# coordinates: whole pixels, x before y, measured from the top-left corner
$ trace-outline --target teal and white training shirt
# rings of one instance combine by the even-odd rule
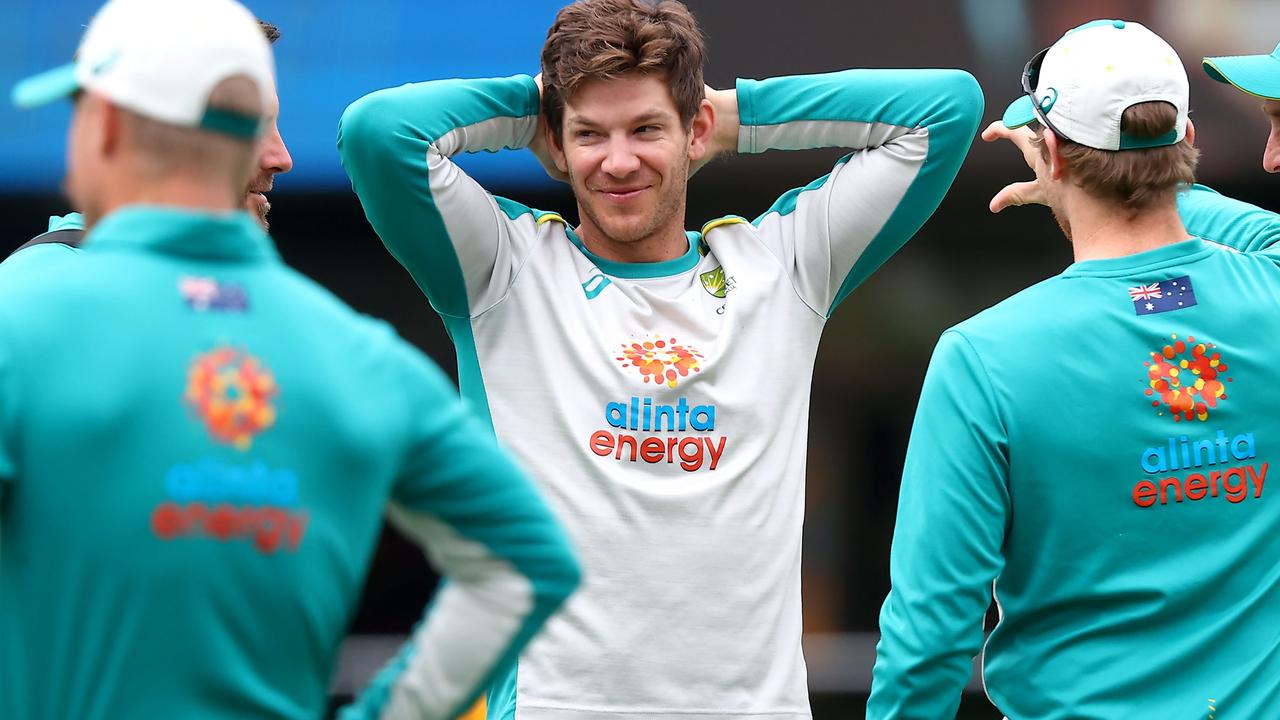
[[[490,692],[490,717],[559,720],[617,715],[639,720],[684,716],[791,720],[810,714],[801,641],[800,567],[809,389],[814,356],[827,318],[840,301],[915,233],[940,203],[971,144],[983,104],[973,77],[957,70],[852,71],[737,83],[741,153],[840,146],[852,150],[826,176],[787,193],[755,221],[726,216],[688,234],[688,252],[668,262],[628,264],[593,256],[562,217],[490,195],[450,159],[459,153],[525,147],[535,132],[540,96],[531,77],[429,82],[376,92],[348,107],[339,131],[339,152],[374,229],[429,297],[456,344],[463,394],[489,419],[500,441],[531,471],[583,554],[585,585]],[[361,702],[351,716],[376,715],[377,703]]]
[[[326,711],[333,664],[354,610],[389,501],[399,526],[423,545],[447,582],[423,625],[413,671],[389,706],[413,718],[451,718],[489,682],[495,667],[513,656],[576,584],[578,569],[566,538],[530,482],[495,444],[490,431],[465,411],[449,379],[385,326],[357,315],[327,292],[282,265],[266,233],[243,211],[216,215],[136,205],[117,211],[92,228],[83,252],[45,255],[32,246],[5,263],[28,261],[0,283],[0,718],[96,720],[110,718],[318,718]]]
[[[892,589],[882,609],[880,638],[868,719],[953,718],[974,657],[983,648],[983,619],[994,592],[1001,618],[985,645],[983,666],[987,696],[1011,720],[1166,718],[1249,720],[1276,717],[1280,701],[1280,506],[1270,461],[1280,459],[1280,245],[1280,222],[1272,215],[1198,187],[1180,195],[1179,206],[1192,239],[1127,257],[1082,261],[947,331],[939,341],[924,383],[906,461],[891,559]]]

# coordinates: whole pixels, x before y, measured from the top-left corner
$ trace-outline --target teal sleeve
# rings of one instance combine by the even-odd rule
[[[431,661],[460,663],[465,652],[491,658],[484,672],[453,694],[459,699],[450,716],[463,712],[493,680],[499,668],[514,662],[519,652],[580,583],[580,568],[567,536],[527,476],[497,444],[491,432],[467,412],[447,377],[424,361],[417,361],[405,389],[426,388],[417,407],[417,431],[394,494],[398,507],[438,520],[452,531],[447,534],[436,533],[437,545],[428,549],[444,580],[413,637],[340,716],[346,720],[382,718],[396,686],[428,650],[439,655]],[[532,599],[512,633],[492,627],[455,628],[424,640],[421,634],[434,620],[456,622],[458,617],[435,618],[448,603],[438,602],[447,593],[482,578],[475,565],[449,564],[447,546],[455,534],[465,546],[484,548],[500,567],[513,569],[528,580]],[[456,638],[459,631],[466,634],[466,642],[444,647],[422,645]],[[456,555],[468,562],[476,553],[463,547]],[[503,598],[491,598],[494,608],[501,608]],[[491,577],[483,585],[498,585]]]
[[[784,263],[795,259],[798,292],[819,312],[828,316],[843,299],[914,235],[937,208],[952,183],[972,143],[984,108],[982,92],[973,76],[961,70],[858,70],[737,82],[740,124],[739,151],[744,153],[840,146],[855,152],[841,159],[828,175],[786,193],[753,223],[760,230],[794,238],[783,242]]]
[[[1178,211],[1189,234],[1244,252],[1255,252],[1269,249],[1280,240],[1280,215],[1247,203],[1223,195],[1203,185],[1196,184],[1179,192],[1177,198]]]
[[[881,633],[867,713],[870,720],[954,718],[975,657],[983,643],[983,619],[992,597],[992,584],[1004,565],[1001,550],[1010,513],[1007,434],[984,365],[965,337],[951,330],[941,337],[927,372],[907,454],[890,561],[892,588],[879,614]]]
[[[579,569],[567,535],[527,475],[498,443],[493,434],[469,411],[446,376],[423,358],[415,359],[422,386],[430,389],[419,406],[420,426],[394,493],[394,500],[403,507],[439,518],[465,538],[485,546],[496,556],[507,561],[532,581],[542,617],[571,593],[578,583]]]
[[[381,90],[361,98],[346,109],[339,123],[338,148],[342,164],[373,228],[389,250],[411,274],[440,314],[468,317],[472,298],[482,292],[499,253],[505,230],[503,216],[490,196],[449,159],[457,153],[525,147],[533,135],[538,111],[538,87],[528,75],[509,78],[434,81]]]
[[[15,378],[12,354],[8,339],[0,327],[0,500],[4,496],[7,485],[14,481],[16,475],[15,438],[17,427],[18,403],[18,384]]]

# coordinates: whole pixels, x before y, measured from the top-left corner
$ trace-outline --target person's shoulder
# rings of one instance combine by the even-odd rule
[[[493,195],[492,197],[499,210],[505,215],[508,220],[517,221],[527,216],[536,225],[542,225],[548,222],[557,222],[567,227],[568,224],[560,212],[542,210],[503,196]]]
[[[1030,286],[953,326],[947,331],[963,335],[973,346],[998,350],[1004,345],[1030,343],[1048,327],[1054,318],[1060,317],[1064,304],[1068,302],[1072,291],[1069,287],[1070,280],[1061,275],[1055,275]]]
[[[51,238],[41,242],[29,242],[19,247],[0,262],[0,273],[7,276],[26,273],[51,264],[56,264],[68,259],[73,259],[82,253],[79,243],[79,238]],[[62,235],[66,233],[79,233],[79,231],[60,231],[56,233],[48,233],[47,236]],[[71,240],[74,242],[62,242],[63,239]]]
[[[73,212],[60,216],[50,216],[46,232],[37,235],[13,251],[3,262],[7,263],[20,255],[25,259],[23,264],[43,261],[44,259],[78,254],[84,240],[85,232],[83,217],[80,213]]]

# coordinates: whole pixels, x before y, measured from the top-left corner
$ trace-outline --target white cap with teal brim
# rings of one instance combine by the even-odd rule
[[[252,140],[261,131],[261,118],[208,107],[209,94],[220,82],[234,76],[248,76],[262,95],[262,108],[271,107],[275,94],[274,63],[270,45],[253,14],[234,0],[109,0],[91,20],[73,62],[26,79],[14,86],[11,101],[20,108],[31,108],[66,98],[79,91],[94,91],[118,106],[154,120],[186,127],[200,128]]]
[[[1189,93],[1187,74],[1176,52],[1167,42],[1139,23],[1116,20],[1096,20],[1071,30],[1027,66],[1034,75],[1030,94],[1023,95],[1008,106],[1001,121],[1009,128],[1017,128],[1038,120],[1069,140],[1097,149],[1114,151],[1171,145],[1184,140],[1188,115]],[[1178,110],[1174,130],[1159,138],[1134,137],[1121,131],[1121,116],[1130,106],[1151,101],[1169,102]]]

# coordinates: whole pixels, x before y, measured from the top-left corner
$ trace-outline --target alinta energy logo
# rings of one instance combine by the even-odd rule
[[[209,434],[217,441],[230,444],[242,451],[249,450],[254,437],[272,426],[275,421],[275,409],[271,403],[277,393],[275,378],[259,360],[233,348],[223,347],[201,355],[190,365],[185,399],[203,421]]]
[[[588,447],[597,456],[623,462],[655,464],[676,464],[686,472],[716,469],[727,444],[727,436],[715,437],[716,405],[691,402],[688,397],[664,398],[632,396],[626,400],[606,402],[602,418],[609,428],[595,431],[588,440]],[[655,390],[676,389],[681,381],[701,371],[705,358],[699,351],[667,335],[657,335],[653,339],[622,343],[622,353],[615,358],[630,377],[640,379],[642,384],[652,383]]]
[[[680,379],[701,371],[700,362],[704,357],[695,349],[681,344],[674,338],[666,339],[659,335],[655,339],[621,344],[622,354],[616,358],[625,367],[636,367],[646,383],[665,384],[672,389],[676,388]]]
[[[1152,406],[1161,409],[1159,414],[1164,416],[1166,409],[1176,421],[1208,421],[1211,408],[1216,408],[1219,401],[1227,399],[1226,388],[1221,376],[1230,368],[1212,343],[1198,342],[1191,336],[1184,341],[1174,333],[1163,347],[1150,353],[1150,360],[1143,364],[1148,368],[1145,395],[1153,397]],[[1232,382],[1234,378],[1226,377],[1226,383]]]
[[[1229,432],[1223,429],[1212,429],[1197,438],[1187,434],[1170,437],[1164,442],[1144,449],[1140,457],[1140,468],[1147,477],[1137,482],[1132,489],[1132,500],[1139,508],[1163,507],[1221,497],[1235,505],[1250,498],[1261,499],[1269,464],[1259,461],[1258,440],[1253,432]],[[1207,423],[1220,402],[1228,399],[1225,383],[1233,382],[1227,363],[1213,343],[1200,341],[1191,336],[1182,341],[1175,333],[1162,348],[1150,353],[1145,393],[1162,416],[1167,412],[1177,421]]]
[[[291,469],[273,469],[260,460],[252,459],[232,463],[218,457],[207,457],[196,462],[176,464],[165,473],[163,484],[167,498],[151,512],[151,531],[161,540],[172,541],[185,537],[205,537],[220,541],[247,540],[262,554],[271,554],[283,548],[296,551],[301,544],[308,522],[308,512],[299,509],[299,479]],[[262,361],[238,349],[221,347],[195,357],[188,369],[187,386],[182,398],[185,405],[194,411],[211,439],[242,454],[250,451],[253,438],[275,425],[276,415],[273,402],[280,393],[274,376]]]

